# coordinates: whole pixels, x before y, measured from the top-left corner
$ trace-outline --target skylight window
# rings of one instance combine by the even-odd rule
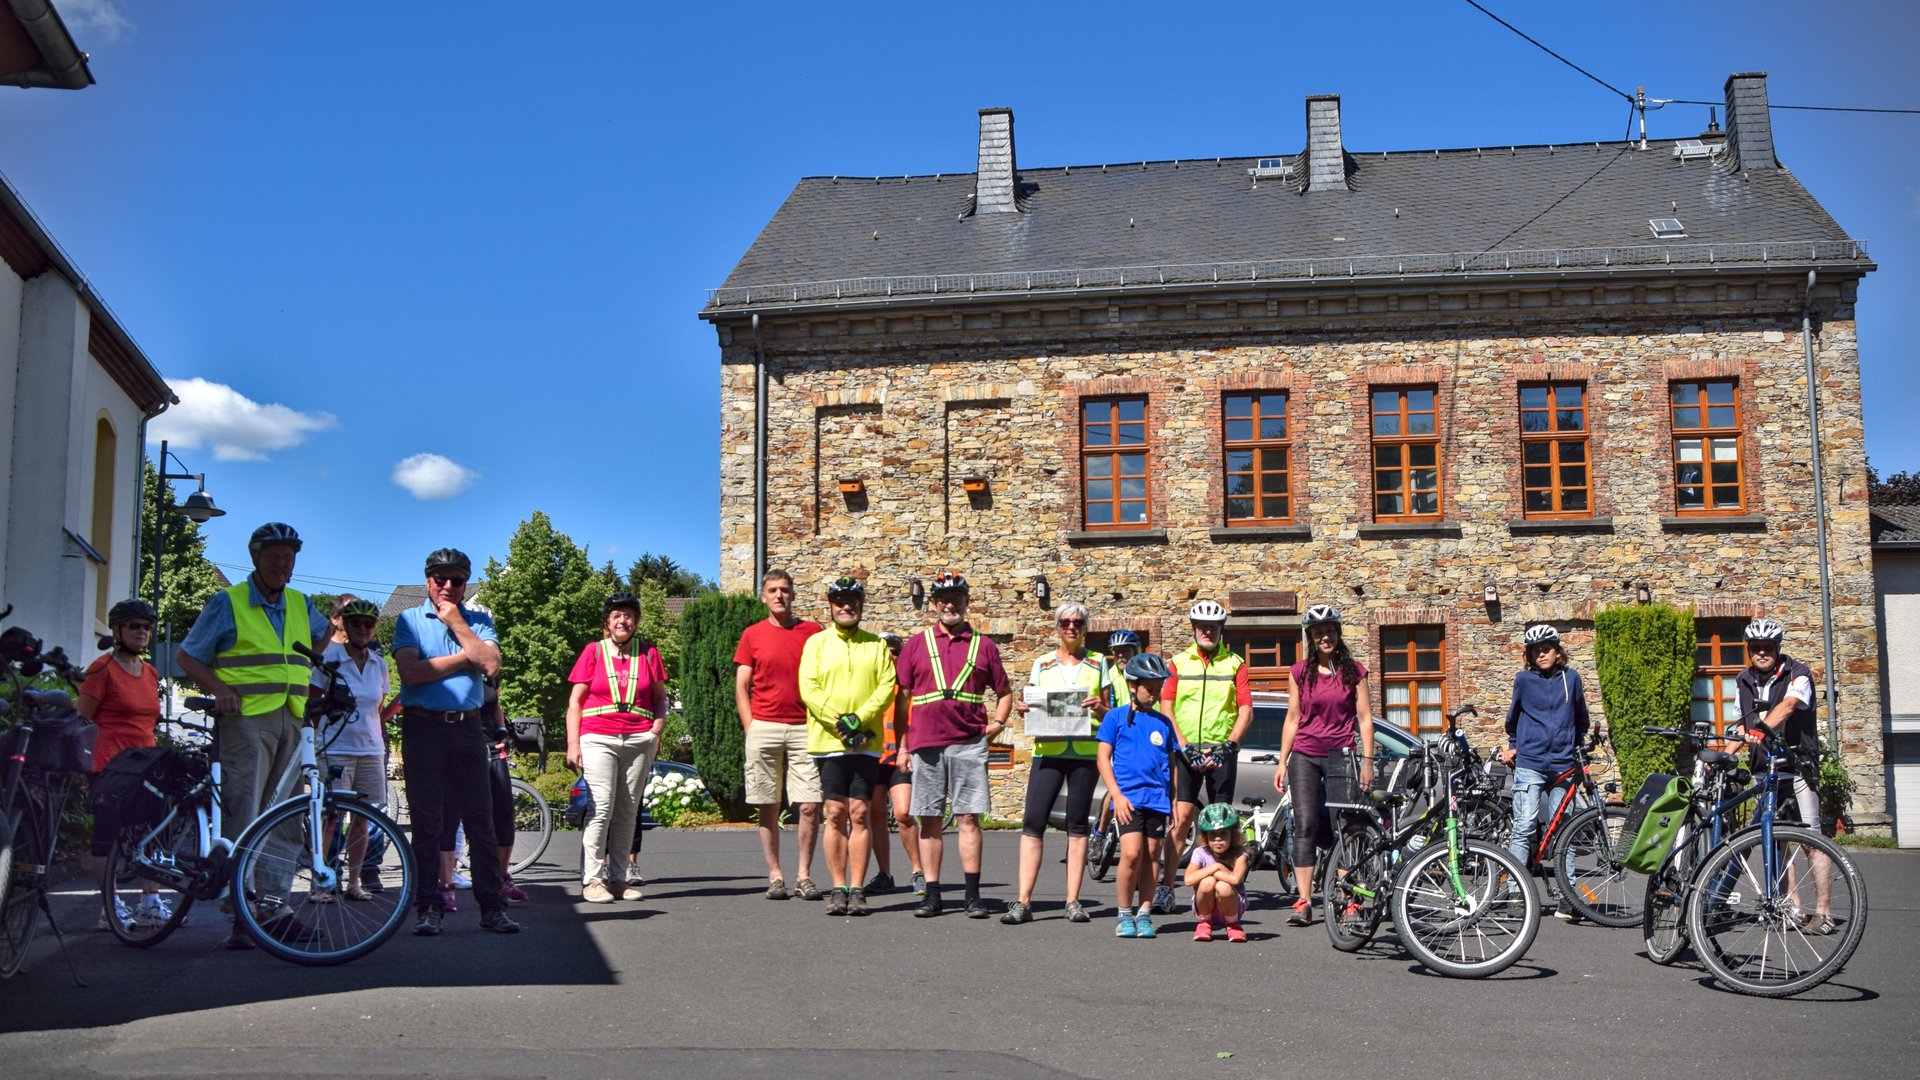
[[[1255,178],[1286,178],[1292,174],[1292,166],[1286,157],[1266,157],[1257,159],[1255,166],[1247,171],[1249,175]]]
[[[1719,154],[1724,150],[1725,144],[1721,142],[1708,143],[1698,139],[1677,140],[1672,152],[1672,157],[1683,161],[1710,158]]]
[[[1675,218],[1650,219],[1650,227],[1656,238],[1665,239],[1685,238],[1687,234],[1684,226],[1680,220]]]

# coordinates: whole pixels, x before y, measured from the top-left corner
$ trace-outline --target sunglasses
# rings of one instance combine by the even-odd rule
[[[1086,620],[1082,619],[1062,619],[1058,621],[1058,626],[1062,628],[1076,628],[1086,626]]]
[[[429,574],[429,580],[440,585],[456,587],[467,585],[468,578],[453,575],[435,574]]]

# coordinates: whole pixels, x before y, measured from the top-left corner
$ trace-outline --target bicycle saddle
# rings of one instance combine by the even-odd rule
[[[191,711],[203,713],[212,713],[215,708],[215,700],[209,696],[188,696],[183,701],[184,707]]]
[[[1709,767],[1724,767],[1733,765],[1737,763],[1735,756],[1726,752],[1710,748],[1704,748],[1698,751],[1697,757],[1701,762]]]
[[[1262,807],[1267,803],[1267,799],[1263,797],[1253,796],[1245,796],[1241,801],[1243,805],[1254,808]]]

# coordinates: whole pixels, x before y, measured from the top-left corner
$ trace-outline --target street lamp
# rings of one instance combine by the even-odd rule
[[[178,506],[159,506],[156,511],[155,520],[153,603],[157,617],[161,607],[161,581],[164,551],[163,516],[168,513],[180,514],[197,523],[203,523],[211,518],[224,515],[225,511],[217,507],[204,486],[204,473],[166,472],[168,456],[184,470],[184,463],[169,453],[167,441],[162,440],[156,461],[159,481],[163,486],[166,481],[191,479],[197,482],[198,488]],[[171,637],[163,634],[163,641]]]

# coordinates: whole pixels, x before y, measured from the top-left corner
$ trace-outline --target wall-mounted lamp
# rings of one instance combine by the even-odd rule
[[[918,578],[911,579],[907,592],[910,602],[917,607],[924,603],[925,593],[922,583]]]
[[[1643,581],[1635,585],[1635,598],[1638,603],[1643,604],[1649,603],[1651,599],[1651,594],[1649,585]]]
[[[1037,600],[1042,607],[1050,606],[1050,586],[1044,574],[1036,574],[1034,578],[1034,593]]]
[[[864,484],[862,478],[858,476],[840,476],[838,480],[838,489],[844,495],[856,495],[864,492]]]
[[[978,495],[983,494],[987,491],[988,479],[985,475],[976,474],[964,476],[962,480],[963,491],[969,495]]]
[[[1498,588],[1496,584],[1488,583],[1484,589],[1484,602],[1488,605],[1497,605],[1500,601],[1500,597]]]

